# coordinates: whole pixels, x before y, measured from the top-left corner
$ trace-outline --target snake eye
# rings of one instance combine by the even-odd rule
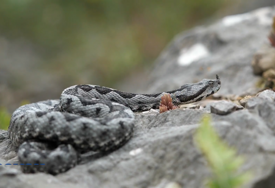
[[[215,83],[212,81],[207,82],[210,84],[208,85],[213,85]]]

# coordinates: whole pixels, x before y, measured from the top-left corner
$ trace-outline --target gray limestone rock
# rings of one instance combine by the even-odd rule
[[[257,104],[261,103],[265,100],[263,99],[258,97],[254,97],[252,98],[247,101],[246,100],[245,107],[245,108],[250,109],[254,109]]]
[[[271,90],[265,90],[257,94],[258,97],[264,99],[268,100],[270,102],[275,102],[275,92]]]
[[[270,90],[265,90],[257,95],[258,97],[251,98],[248,102],[247,101],[246,107],[250,112],[256,115],[261,118],[270,129],[275,133],[275,103],[273,99],[275,92],[274,92]]]
[[[28,182],[28,185],[40,185],[49,179],[51,183],[44,184],[44,187],[69,185],[74,187],[166,187],[172,182],[176,182],[183,187],[191,187],[198,188],[203,187],[204,180],[211,175],[204,158],[194,144],[193,136],[199,124],[200,119],[205,112],[202,110],[184,109],[179,109],[155,115],[136,114],[136,128],[132,139],[126,145],[110,154],[87,162],[79,165],[65,173],[54,176],[39,174],[25,174],[19,173],[11,176]],[[275,164],[275,158],[273,153],[275,152],[275,139],[273,131],[267,126],[262,118],[254,115],[247,110],[237,111],[225,116],[222,116],[213,114],[213,123],[220,136],[224,140],[231,146],[237,149],[238,153],[245,157],[246,161],[244,168],[254,172],[255,178],[250,184],[249,187],[253,187],[254,183],[271,175]]]
[[[226,115],[233,112],[234,111],[238,110],[243,109],[243,107],[238,105],[234,103],[229,101],[226,101],[222,100],[224,101],[219,101],[211,104],[210,107],[211,113],[212,113],[220,115]]]
[[[272,21],[272,17],[275,13],[275,7],[259,9],[245,14],[229,16],[224,18],[212,25],[203,27],[198,27],[189,31],[179,34],[164,51],[157,60],[153,70],[150,74],[151,76],[147,83],[149,84],[143,89],[148,92],[154,92],[177,88],[185,83],[196,82],[205,78],[209,79],[214,78],[216,74],[219,75],[222,85],[221,89],[216,95],[220,96],[254,94],[259,90],[256,86],[260,77],[253,74],[251,62],[256,51],[264,45],[268,43],[267,37],[270,31]]]

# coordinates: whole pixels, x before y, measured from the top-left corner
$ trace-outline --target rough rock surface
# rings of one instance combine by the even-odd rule
[[[235,103],[227,101],[221,101],[213,103],[210,106],[211,113],[212,113],[220,115],[226,115],[234,111],[242,109],[242,107],[240,106],[235,104]]]
[[[179,34],[159,57],[152,72],[151,77],[148,82],[149,91],[144,90],[148,92],[162,91],[164,89],[172,89],[179,86],[183,83],[194,82],[199,80],[205,78],[214,78],[216,74],[220,77],[222,85],[221,89],[217,95],[242,95],[251,93],[253,94],[259,89],[256,87],[259,77],[254,75],[251,65],[251,62],[256,51],[264,45],[269,43],[267,37],[270,31],[272,23],[272,17],[274,14],[274,8],[263,8],[245,14],[229,16],[222,19],[216,23],[207,27],[198,27],[192,30]],[[198,80],[193,80],[194,76]]]
[[[38,188],[43,187],[65,187],[74,188],[79,187],[83,188],[94,187],[152,187],[168,188],[172,186],[176,187],[199,188],[204,188],[204,181],[211,173],[204,158],[194,144],[193,135],[197,128],[203,114],[210,113],[209,107],[197,109],[178,109],[161,113],[142,113],[136,114],[136,120],[133,138],[121,148],[107,155],[99,157],[88,154],[82,156],[82,163],[65,173],[54,176],[42,173],[34,174],[23,174],[16,165],[4,165],[8,162],[12,164],[18,160],[14,152],[4,153],[9,142],[5,131],[0,131],[0,187],[33,187]],[[254,76],[250,64],[253,54],[259,46],[265,42],[272,16],[275,12],[275,8],[266,8],[242,15],[224,18],[224,19],[208,27],[196,29],[178,36],[172,44],[163,53],[157,62],[150,82],[153,86],[150,92],[161,90],[171,89],[183,83],[192,81],[192,75],[196,75],[202,78],[212,78],[217,74],[221,77],[222,87],[218,95],[241,95],[247,93],[257,94],[255,84],[258,78]],[[212,114],[213,125],[223,140],[237,149],[238,153],[246,158],[243,170],[251,170],[255,176],[245,187],[250,188],[275,188],[275,111],[274,92],[269,90],[262,92],[246,101],[245,108],[226,115]]]
[[[260,75],[261,74],[269,69],[274,69],[275,67],[275,49],[272,45],[271,47],[268,43],[268,45],[264,46],[258,51],[256,53],[253,58],[252,63],[253,72]]]
[[[259,93],[257,96],[260,98],[265,99],[270,102],[275,102],[275,93],[271,90],[264,90],[264,91]]]

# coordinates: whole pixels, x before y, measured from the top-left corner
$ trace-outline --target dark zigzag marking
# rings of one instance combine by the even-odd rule
[[[101,94],[107,94],[113,91],[112,89],[106,87],[96,86],[95,87],[96,91]]]
[[[136,95],[136,94],[124,92],[116,90],[113,90],[109,88],[105,87],[95,86],[95,88],[97,91],[98,92],[101,94],[107,94],[111,92],[117,93],[119,95],[123,98],[129,99],[135,97]],[[118,100],[114,100],[112,101],[116,101]]]
[[[188,87],[186,86],[188,85],[183,85],[180,89],[170,90],[172,91],[168,91],[164,92],[165,94],[166,93],[172,94],[178,91],[180,91]],[[148,97],[154,97],[155,98],[162,94],[163,93],[162,91],[162,93],[150,94],[140,94]]]
[[[197,100],[196,98],[196,102],[202,100],[204,96],[199,97]]]
[[[98,115],[100,113],[101,109],[102,108],[97,107],[99,108],[96,108],[96,115]]]
[[[71,98],[67,98],[66,104],[69,105],[70,105],[70,104],[73,100]]]
[[[130,93],[118,91],[119,90],[114,90],[112,91],[118,94],[123,98],[128,98],[129,99],[135,97],[137,94]]]
[[[193,99],[194,99],[202,94],[208,87],[208,85],[205,86],[196,93],[196,94],[188,96],[186,95],[182,95],[176,97],[182,102],[187,102]]]
[[[36,114],[37,117],[41,117],[46,114],[48,113],[45,111],[37,111]]]
[[[213,90],[211,93],[206,96],[207,97],[215,93]]]
[[[103,94],[107,94],[111,92],[114,92],[121,96],[123,98],[132,98],[136,96],[136,94],[124,92],[116,90],[111,89],[106,87],[100,86],[96,86],[94,87],[98,93]],[[79,85],[78,87],[87,92],[88,92],[94,88],[88,85]]]
[[[160,105],[159,103],[157,104],[155,104],[151,107],[154,109],[158,109]]]
[[[110,101],[114,102],[118,102],[117,99],[116,99],[112,97],[113,98],[109,98]]]
[[[154,94],[140,94],[148,97],[154,97],[155,98],[161,94],[162,93],[158,93]]]
[[[77,87],[87,92],[88,92],[94,88],[88,85],[78,85]]]

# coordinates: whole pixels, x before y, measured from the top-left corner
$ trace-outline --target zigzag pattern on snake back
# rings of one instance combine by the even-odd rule
[[[174,104],[176,105],[198,101],[216,92],[220,89],[221,83],[217,75],[214,80],[205,79],[197,83],[183,85],[180,89],[154,94],[136,94],[123,92],[110,88],[93,85],[78,85],[69,87],[62,92],[60,100],[51,100],[34,103],[26,105],[20,107],[13,113],[8,132],[13,146],[18,149],[18,157],[23,171],[28,173],[41,172],[56,174],[66,171],[76,165],[78,160],[79,154],[89,151],[101,152],[113,150],[119,147],[129,140],[132,134],[134,125],[134,115],[133,111],[141,111],[148,110],[152,108],[158,108],[162,96],[168,92],[171,96]]]

